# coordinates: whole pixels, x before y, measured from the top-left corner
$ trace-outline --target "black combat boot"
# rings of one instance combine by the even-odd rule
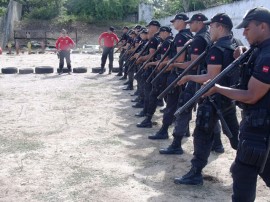
[[[183,176],[179,178],[175,178],[174,181],[175,184],[179,184],[192,185],[202,185],[203,183],[203,178],[201,172],[203,170],[196,167],[192,166],[192,167],[188,173]]]
[[[127,85],[130,84],[130,81],[125,81],[127,82],[123,83],[123,85]]]
[[[142,128],[152,128],[152,120],[151,122],[152,116],[147,115],[146,117],[142,122],[137,124],[137,127]]]
[[[100,69],[99,74],[103,74],[105,71],[103,70],[105,69],[101,67],[101,71]]]
[[[168,136],[168,127],[170,127],[166,125],[162,125],[161,129],[154,135],[148,136],[148,139],[156,140],[161,139],[166,139],[170,138]]]
[[[136,117],[142,117],[146,116],[146,114],[144,110],[140,111],[140,112],[135,114]]]
[[[181,146],[182,137],[174,137],[172,144],[171,145],[170,144],[168,148],[160,149],[159,152],[161,154],[176,154],[180,155],[183,154],[183,150]]]
[[[133,89],[133,84],[131,83],[129,83],[126,88],[123,88],[123,90],[133,90],[134,88]]]
[[[144,104],[143,101],[139,101],[141,102],[137,102],[137,103],[131,106],[134,108],[144,108]]]
[[[120,80],[126,80],[127,78],[127,74],[125,72],[124,76],[119,79]]]
[[[136,98],[131,100],[131,102],[139,102],[141,100],[140,97],[138,97]]]
[[[138,96],[139,94],[138,90],[137,90],[132,94],[130,95],[132,96]]]

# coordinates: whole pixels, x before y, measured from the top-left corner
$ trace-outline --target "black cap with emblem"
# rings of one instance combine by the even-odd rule
[[[153,26],[161,27],[159,26],[161,26],[159,22],[155,20],[151,20],[153,21],[150,21],[148,25],[145,27],[148,27],[152,25]]]
[[[160,27],[159,33],[162,32],[166,32],[171,33],[172,31],[173,30],[169,27],[167,26],[164,26]]]
[[[212,23],[216,22],[226,25],[231,29],[232,29],[233,25],[231,18],[226,14],[224,13],[218,13],[220,14],[216,14],[213,18],[212,17],[210,21],[205,21],[204,24],[208,25]]]
[[[185,21],[189,20],[189,18],[186,14],[182,13],[175,15],[174,20],[173,18],[170,22],[172,23],[177,20],[181,20]]]
[[[255,20],[260,22],[264,22],[269,24],[270,26],[270,10],[267,9],[263,7],[257,7],[248,11],[246,15],[244,16],[243,21],[235,28],[238,29],[247,27],[250,21]]]
[[[201,13],[196,13],[198,14],[194,14],[191,18],[190,20],[186,21],[186,23],[191,23],[193,21],[205,21],[209,19],[205,16],[205,15]]]

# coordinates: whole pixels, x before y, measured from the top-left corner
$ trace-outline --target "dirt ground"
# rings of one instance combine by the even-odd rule
[[[46,75],[6,75],[0,74],[0,202],[35,202],[50,201],[54,202],[69,201],[85,201],[104,202],[108,201],[135,202],[145,201],[158,202],[193,202],[215,202],[230,201],[232,190],[232,181],[229,171],[230,166],[235,156],[235,152],[231,149],[225,136],[222,137],[226,152],[221,155],[211,154],[208,165],[203,172],[205,179],[203,186],[183,186],[174,184],[173,179],[186,173],[190,168],[190,162],[193,150],[192,137],[186,138],[183,146],[185,153],[180,156],[165,156],[159,155],[158,150],[169,145],[172,139],[159,141],[151,141],[146,137],[156,132],[161,125],[162,114],[158,111],[153,119],[159,123],[151,129],[138,129],[135,124],[142,120],[133,116],[138,110],[131,107],[131,92],[122,91],[123,85],[115,75],[100,75],[91,73],[91,67],[99,67],[100,55],[72,55],[73,67],[88,66],[88,73],[82,74],[63,75],[59,76],[55,73]],[[57,67],[58,60],[55,54],[40,55],[0,56],[1,67],[34,67],[43,65]],[[260,178],[257,187],[257,202],[263,202],[270,201],[270,195],[269,190]],[[117,59],[115,59],[115,66],[117,66]]]

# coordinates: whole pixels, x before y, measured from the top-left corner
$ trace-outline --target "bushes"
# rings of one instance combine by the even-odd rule
[[[58,16],[58,12],[57,10],[53,8],[39,7],[40,8],[35,8],[28,14],[27,15],[28,18],[32,19],[49,20],[54,18]]]

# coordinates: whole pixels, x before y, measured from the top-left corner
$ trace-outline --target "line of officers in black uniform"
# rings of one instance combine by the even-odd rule
[[[138,24],[132,31],[127,26],[123,28],[122,44],[119,62],[120,68],[119,76],[123,76],[120,80],[127,80],[125,90],[133,90],[133,81],[137,79],[137,91],[133,94],[138,96],[133,101],[137,103],[132,107],[143,108],[136,116],[146,118],[136,127],[149,128],[153,125],[152,118],[160,102],[164,98],[166,105],[163,114],[162,126],[157,133],[147,138],[154,140],[168,138],[168,129],[174,122],[173,138],[172,143],[167,147],[159,150],[160,154],[184,154],[181,146],[183,137],[189,136],[189,123],[192,118],[192,112],[195,108],[197,113],[193,135],[194,150],[190,171],[183,176],[174,180],[175,184],[198,185],[203,185],[202,169],[207,165],[208,158],[212,150],[223,154],[224,150],[220,137],[221,129],[229,139],[232,148],[237,151],[236,157],[231,169],[233,180],[233,190],[232,201],[245,202],[254,201],[256,196],[256,188],[257,176],[260,175],[268,187],[270,186],[269,140],[270,128],[270,11],[262,6],[250,10],[244,17],[242,23],[235,28],[244,28],[243,34],[250,44],[250,48],[244,47],[239,40],[234,38],[231,31],[233,27],[232,19],[225,13],[219,13],[209,20],[203,13],[197,13],[190,18],[184,13],[178,14],[170,21],[178,33],[173,37],[171,27],[161,26],[158,21],[152,21],[144,28]],[[204,83],[214,78],[241,56],[246,59],[235,64],[235,68],[226,75],[206,94],[190,106],[184,109],[181,114],[174,115],[177,109],[184,106],[196,93]],[[242,108],[242,120],[240,125],[236,115],[236,104]],[[169,88],[172,83],[176,84]],[[163,92],[163,96],[159,95]]]

